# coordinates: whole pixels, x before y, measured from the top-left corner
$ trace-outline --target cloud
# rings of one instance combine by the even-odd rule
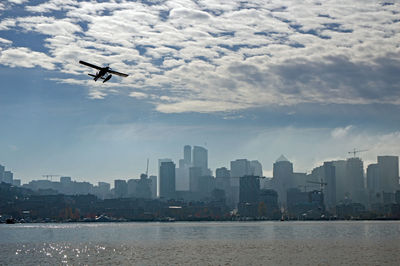
[[[2,38],[0,38],[0,43],[6,44],[9,45],[7,44],[12,44],[12,41]]]
[[[133,91],[135,92],[132,92],[128,95],[131,97],[139,99],[144,99],[148,98],[148,95],[144,93],[140,92]]]
[[[332,130],[331,135],[334,138],[342,138],[347,136],[349,132],[353,127],[354,126],[351,125],[347,126],[343,128],[339,127]]]
[[[74,84],[87,69],[77,64],[78,60],[88,60],[100,65],[106,64],[131,76],[123,80],[113,79],[115,90],[140,90],[143,94],[167,96],[175,100],[166,102],[159,97],[140,98],[154,104],[159,112],[217,112],[272,105],[295,105],[300,103],[385,104],[400,105],[400,95],[398,90],[400,63],[398,40],[400,35],[398,15],[400,4],[383,5],[374,1],[365,1],[361,3],[329,1],[267,1],[256,0],[245,2],[207,1],[158,1],[146,2],[116,1],[90,2],[51,0],[36,5],[31,3],[25,7],[26,15],[0,17],[0,30],[45,35],[42,42],[47,54],[37,54],[43,62],[36,65],[69,74],[64,81]],[[32,67],[32,63],[16,63],[24,50],[30,48],[14,47],[1,53],[3,65]],[[107,97],[109,90],[94,93],[89,89],[92,98]],[[80,83],[90,87],[89,83]]]
[[[13,67],[19,67],[32,68],[36,66],[39,66],[43,68],[51,70],[55,69],[55,60],[43,53],[39,52],[35,52],[27,48],[20,47],[18,48],[12,48],[6,49],[0,52],[0,64],[7,65]]]
[[[8,0],[8,2],[15,4],[20,4],[30,1],[28,0]]]

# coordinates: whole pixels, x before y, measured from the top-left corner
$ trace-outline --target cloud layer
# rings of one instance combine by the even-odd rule
[[[268,105],[291,105],[300,103],[385,104],[400,105],[400,26],[400,4],[396,2],[380,2],[369,0],[360,2],[331,0],[325,1],[299,1],[255,0],[246,2],[217,0],[139,1],[110,0],[106,2],[67,0],[49,0],[35,6],[28,1],[15,0],[5,4],[0,4],[0,32],[27,34],[27,38],[34,36],[42,38],[42,50],[38,51],[26,45],[16,44],[12,37],[0,39],[0,64],[15,67],[40,67],[65,73],[57,81],[87,86],[91,98],[102,98],[115,92],[153,103],[158,111],[166,113],[231,111]],[[99,65],[108,64],[115,69],[131,75],[127,78],[104,84],[94,84],[83,74],[93,71],[76,63],[80,60],[89,61]],[[24,12],[12,13],[23,3]]]

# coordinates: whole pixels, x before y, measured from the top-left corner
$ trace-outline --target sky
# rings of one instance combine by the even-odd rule
[[[349,158],[353,149],[368,150],[358,154],[364,161],[365,166],[376,161],[378,155],[400,155],[400,1],[290,0],[286,1],[268,0],[241,1],[207,0],[80,1],[76,0],[5,0],[0,3],[0,162],[24,183],[47,174],[70,175],[73,180],[95,182],[102,181],[110,182],[118,178],[137,178],[146,170],[146,159],[150,159],[149,174],[157,174],[157,159],[170,157],[177,163],[183,156],[183,145],[201,145],[208,149],[210,168],[229,167],[231,160],[245,158],[262,162],[265,176],[272,176],[272,163],[282,154],[293,162],[295,172],[308,172],[325,161]],[[101,66],[109,65],[114,70],[129,74],[128,78],[114,77],[106,83],[95,82],[87,75],[95,70],[79,64],[79,59]]]

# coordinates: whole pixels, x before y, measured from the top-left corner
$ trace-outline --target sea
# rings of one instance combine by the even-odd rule
[[[0,224],[0,265],[400,265],[400,221],[266,221],[258,222],[214,222],[116,223],[72,223],[16,224],[10,225]]]

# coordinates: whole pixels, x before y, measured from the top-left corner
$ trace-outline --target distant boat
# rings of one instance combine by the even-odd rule
[[[10,218],[6,219],[6,224],[15,224],[15,220],[13,218]]]

